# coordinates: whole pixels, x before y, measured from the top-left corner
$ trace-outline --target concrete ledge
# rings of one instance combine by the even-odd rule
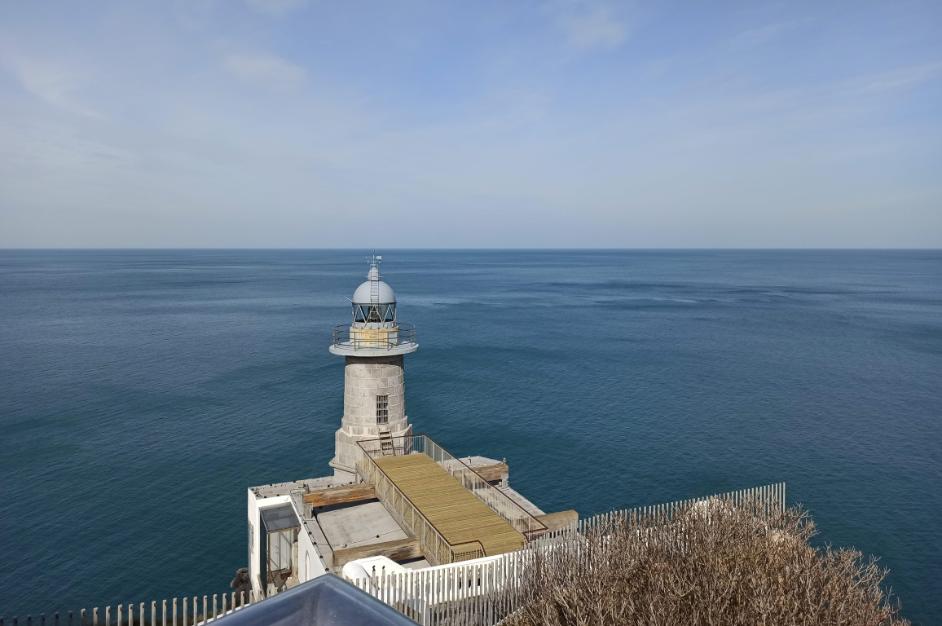
[[[330,353],[340,356],[373,357],[389,356],[409,354],[415,352],[419,346],[417,343],[405,343],[391,348],[356,348],[348,344],[334,344],[329,347]]]

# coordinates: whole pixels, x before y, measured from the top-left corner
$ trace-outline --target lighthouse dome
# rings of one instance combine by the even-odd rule
[[[335,327],[330,351],[334,354],[350,356],[361,356],[365,358],[399,356],[414,352],[418,346],[415,340],[415,328],[410,324],[400,323],[398,319],[396,296],[392,288],[382,280],[379,270],[379,264],[383,258],[374,255],[371,260],[367,280],[359,285],[355,291],[351,300],[351,320],[349,325],[343,324]]]
[[[353,294],[352,301],[355,304],[370,304],[374,303],[391,304],[396,302],[395,294],[392,288],[385,282],[381,280],[367,280],[360,285]]]

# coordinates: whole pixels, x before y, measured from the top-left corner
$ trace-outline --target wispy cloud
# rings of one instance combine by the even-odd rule
[[[274,54],[266,52],[242,52],[228,54],[224,60],[224,66],[231,74],[244,81],[270,87],[283,88],[296,87],[306,82],[307,74],[304,68]]]
[[[611,4],[593,2],[569,2],[553,5],[552,11],[555,15],[555,21],[564,34],[570,46],[586,49],[597,48],[609,49],[616,48],[624,43],[629,35],[629,25],[624,16],[620,15]]]
[[[770,43],[796,27],[805,20],[788,20],[768,24],[743,30],[732,37],[730,41],[730,46],[734,48],[750,48]]]
[[[72,64],[27,56],[11,51],[4,51],[0,56],[0,66],[13,75],[24,90],[49,105],[71,113],[87,117],[100,118],[101,114],[80,101],[77,93],[86,81],[87,71]]]
[[[309,4],[309,0],[245,0],[246,5],[255,10],[261,13],[276,16],[280,16],[305,7]]]
[[[923,198],[915,204],[886,200],[881,215],[859,214],[875,238],[901,224],[885,245],[939,245],[942,193],[934,175],[942,140],[942,52],[932,27],[940,10],[896,11],[864,3],[852,17],[828,7],[783,4],[742,7],[647,4],[633,0],[540,0],[535,4],[445,3],[423,0],[400,4],[310,3],[288,0],[171,0],[161,3],[67,3],[50,12],[39,3],[12,3],[0,22],[0,221],[0,245],[332,245],[346,237],[345,211],[380,220],[401,245],[764,245],[763,215],[784,225],[773,244],[799,244],[818,224],[806,200],[830,204],[852,215],[862,198]],[[867,241],[838,228],[821,236],[824,243],[864,245]],[[506,223],[497,240],[483,215]]]
[[[867,78],[862,88],[863,92],[885,92],[908,88],[942,77],[942,60],[933,62],[899,68]]]

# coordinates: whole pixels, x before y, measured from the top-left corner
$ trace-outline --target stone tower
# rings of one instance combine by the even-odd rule
[[[395,295],[391,287],[381,279],[379,267],[382,258],[373,255],[366,280],[355,291],[352,300],[352,318],[349,325],[343,324],[334,328],[330,353],[345,357],[344,412],[340,429],[335,432],[335,456],[330,463],[336,476],[356,481],[356,464],[360,451],[355,443],[361,439],[385,439],[384,445],[391,445],[390,439],[413,435],[405,410],[404,377],[404,355],[415,352],[418,347],[413,326],[399,323]]]

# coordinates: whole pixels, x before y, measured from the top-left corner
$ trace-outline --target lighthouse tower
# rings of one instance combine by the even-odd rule
[[[344,412],[340,429],[335,432],[335,455],[330,464],[336,476],[356,480],[356,464],[359,454],[356,441],[368,439],[381,439],[389,441],[393,438],[412,435],[412,429],[405,412],[404,375],[404,355],[415,352],[418,347],[413,326],[398,322],[396,299],[393,289],[381,279],[379,267],[382,257],[373,255],[367,278],[355,291],[352,300],[352,318],[350,323],[335,326],[330,352],[345,358]]]

